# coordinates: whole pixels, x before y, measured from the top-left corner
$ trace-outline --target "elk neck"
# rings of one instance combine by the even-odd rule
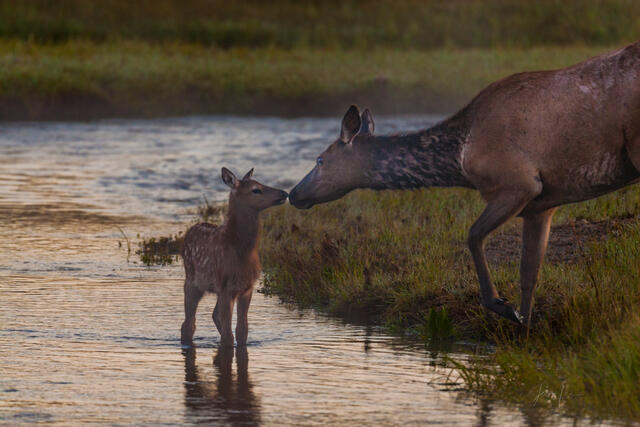
[[[257,248],[261,226],[259,215],[259,211],[245,206],[237,202],[234,196],[230,196],[229,201],[228,216],[226,224],[225,236],[227,241],[237,252],[240,258],[245,258]]]
[[[463,117],[458,115],[431,128],[414,133],[404,135],[382,136],[372,136],[362,141],[363,149],[368,152],[368,167],[365,167],[365,177],[366,187],[376,189],[411,189],[434,186],[447,187],[454,186],[473,187],[462,172],[461,159],[461,151],[469,133],[469,127]]]

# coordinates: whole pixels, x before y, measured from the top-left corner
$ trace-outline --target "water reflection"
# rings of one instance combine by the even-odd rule
[[[260,425],[260,402],[253,390],[253,385],[249,377],[248,369],[249,361],[247,347],[236,348],[236,373],[234,377],[233,370],[234,347],[221,347],[217,349],[213,361],[213,368],[218,381],[209,381],[205,374],[200,373],[196,361],[196,348],[192,347],[183,350],[185,362],[185,405],[187,409],[187,418],[189,422],[206,423],[224,423],[250,425]]]

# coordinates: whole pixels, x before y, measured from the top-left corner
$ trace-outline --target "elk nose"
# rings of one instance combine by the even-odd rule
[[[281,198],[284,200],[286,200],[288,196],[288,193],[286,191],[282,191],[281,189],[280,194]]]
[[[292,204],[294,204],[297,198],[297,195],[296,188],[294,188],[289,195],[289,202]]]

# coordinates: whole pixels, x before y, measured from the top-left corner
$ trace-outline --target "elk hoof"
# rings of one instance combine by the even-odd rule
[[[508,302],[505,298],[495,298],[488,307],[490,310],[501,316],[518,324],[518,325],[522,325],[522,317],[514,307],[513,305]]]

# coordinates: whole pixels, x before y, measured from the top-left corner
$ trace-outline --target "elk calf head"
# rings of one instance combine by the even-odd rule
[[[231,188],[230,200],[238,207],[253,210],[257,212],[261,211],[269,207],[285,203],[288,196],[287,192],[264,185],[252,179],[253,169],[246,173],[244,177],[239,181],[229,169],[222,167],[222,178],[225,184]]]
[[[316,166],[296,186],[291,192],[289,199],[292,205],[300,209],[307,209],[316,204],[336,200],[356,188],[366,185],[363,169],[363,163],[369,161],[354,142],[358,136],[363,136],[362,140],[373,133],[374,127],[373,117],[367,108],[360,116],[357,106],[352,105],[342,119],[341,132],[339,138],[330,145],[316,160]]]

